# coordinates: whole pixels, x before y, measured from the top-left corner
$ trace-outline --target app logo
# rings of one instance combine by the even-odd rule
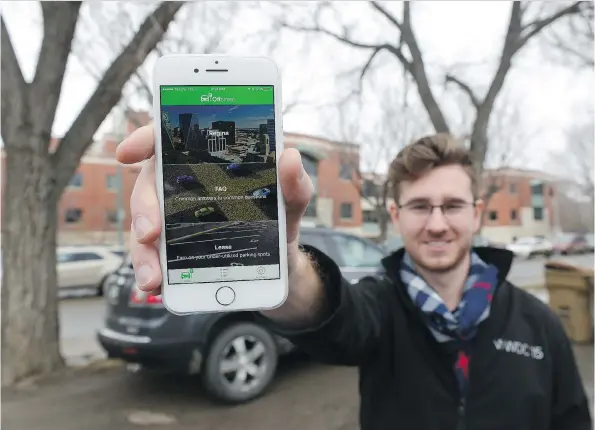
[[[205,102],[226,103],[231,103],[235,102],[235,98],[233,97],[229,97],[213,96],[212,92],[207,94],[205,94],[201,95],[200,100],[201,102]]]
[[[181,273],[181,278],[182,280],[187,279],[192,279],[193,273],[193,269],[189,269],[188,271],[185,271]]]

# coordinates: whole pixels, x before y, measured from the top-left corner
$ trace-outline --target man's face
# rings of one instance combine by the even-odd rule
[[[400,183],[400,199],[390,208],[392,220],[399,228],[406,249],[415,263],[426,270],[437,272],[445,272],[454,268],[465,258],[471,247],[473,236],[480,226],[481,202],[474,202],[470,177],[460,165],[452,165],[436,168],[417,180]],[[443,205],[444,214],[441,209],[438,205]]]

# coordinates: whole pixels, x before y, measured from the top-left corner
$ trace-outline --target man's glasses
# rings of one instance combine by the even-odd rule
[[[427,220],[432,214],[435,208],[439,208],[446,219],[453,220],[460,216],[465,214],[470,207],[475,207],[475,202],[457,201],[449,201],[451,202],[446,202],[440,205],[433,205],[428,202],[413,202],[402,205],[398,205],[398,208],[407,215],[419,221]]]

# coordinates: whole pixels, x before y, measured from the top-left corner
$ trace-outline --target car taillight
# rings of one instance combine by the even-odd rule
[[[133,287],[131,292],[130,299],[130,305],[162,305],[162,300],[161,296],[154,296],[147,293],[143,291],[136,287]]]

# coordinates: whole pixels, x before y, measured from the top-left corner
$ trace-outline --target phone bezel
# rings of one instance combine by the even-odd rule
[[[277,175],[279,179],[278,162],[280,153],[283,149],[281,81],[279,70],[273,61],[265,57],[245,57],[214,55],[169,55],[158,58],[154,70],[154,113],[156,174],[156,185],[162,221],[162,230],[159,242],[160,264],[163,275],[162,298],[164,306],[174,314],[204,313],[211,312],[273,309],[282,305],[287,297],[288,290],[287,281],[288,276],[285,209],[283,198],[278,198],[278,228],[280,263],[280,278],[272,280],[239,281],[210,283],[169,284],[167,274],[165,246],[165,228],[161,133],[160,85],[272,85],[274,93]],[[235,292],[235,301],[227,306],[219,304],[216,299],[218,289],[226,286],[231,287]],[[206,72],[205,69],[227,69],[227,72]],[[277,195],[282,196],[279,181],[277,181]],[[197,74],[193,69],[200,69]]]

